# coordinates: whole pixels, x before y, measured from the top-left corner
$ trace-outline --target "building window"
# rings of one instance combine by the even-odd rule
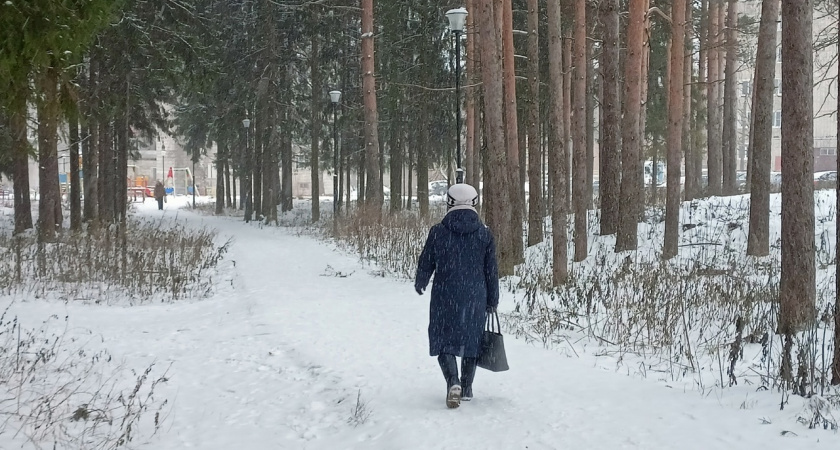
[[[774,128],[779,128],[781,127],[782,117],[781,112],[782,111],[778,110],[773,112],[774,116],[773,125]]]
[[[826,148],[822,147],[824,148],[819,148],[819,154],[822,156],[836,156],[837,152],[836,153],[836,148]]]
[[[778,79],[774,79],[774,95],[778,96],[782,96],[781,85],[781,80],[777,78]]]
[[[740,95],[743,97],[747,97],[751,95],[751,82],[749,81],[744,81],[740,82]]]

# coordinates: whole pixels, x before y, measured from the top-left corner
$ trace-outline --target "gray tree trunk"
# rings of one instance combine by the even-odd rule
[[[671,28],[670,64],[668,105],[667,152],[667,185],[663,255],[663,259],[670,259],[677,255],[678,251],[679,221],[679,211],[681,191],[681,173],[682,145],[683,95],[684,83],[685,21],[679,19],[685,17],[686,0],[673,0],[671,12],[672,21]]]
[[[585,122],[586,114],[586,68],[587,64],[586,51],[586,2],[576,2],[575,7],[573,60],[574,68],[572,90],[573,109],[572,118],[573,158],[573,189],[572,193],[575,217],[574,234],[575,251],[574,258],[575,262],[583,261],[588,255],[588,243],[586,187],[586,126]]]
[[[540,128],[540,88],[539,31],[539,0],[528,0],[528,74],[529,86],[527,127],[528,181],[529,185],[528,208],[528,246],[542,242],[543,238],[542,176],[541,163]]]
[[[381,211],[383,203],[383,191],[380,181],[379,166],[380,148],[379,139],[375,73],[374,50],[374,9],[373,0],[361,0],[362,12],[361,30],[362,34],[361,43],[361,62],[363,90],[364,118],[365,166],[366,177],[365,196],[365,203],[375,210]]]
[[[602,97],[600,106],[603,119],[601,126],[602,138],[599,148],[599,157],[602,169],[599,175],[599,193],[601,208],[601,218],[600,229],[601,235],[610,235],[616,233],[619,220],[619,200],[621,173],[621,165],[620,138],[621,102],[619,90],[619,23],[618,0],[602,0],[600,4],[600,17],[603,33],[603,43],[600,64],[602,75]]]
[[[638,243],[638,212],[642,202],[639,181],[641,170],[640,163],[641,143],[640,120],[642,83],[647,81],[641,78],[644,44],[645,0],[630,0],[629,9],[629,21],[627,33],[627,57],[625,67],[625,78],[624,113],[622,123],[622,172],[619,208],[619,225],[615,251],[636,250]]]
[[[785,150],[782,155],[781,262],[779,332],[788,336],[805,329],[813,323],[815,304],[815,261],[813,164],[813,75],[812,15],[813,0],[782,0],[782,21],[782,120],[781,146]]]
[[[750,220],[747,251],[747,255],[764,256],[769,255],[769,225],[770,207],[769,202],[774,91],[776,61],[777,23],[780,7],[780,0],[763,0],[757,46],[754,93],[754,103],[752,109],[751,135],[753,140],[750,144],[752,148],[750,162],[751,167],[750,206]]]
[[[566,165],[567,155],[562,122],[564,105],[562,80],[563,76],[563,45],[561,23],[561,9],[558,2],[550,1],[547,4],[548,28],[549,70],[549,102],[550,133],[548,154],[549,182],[551,190],[552,252],[552,286],[559,286],[566,283],[568,278],[567,231],[566,187],[567,181]]]
[[[724,79],[724,97],[722,149],[723,163],[723,192],[727,195],[733,195],[738,193],[736,174],[737,170],[737,127],[736,120],[737,98],[736,88],[737,52],[737,0],[729,0],[725,31],[725,43],[726,49]]]

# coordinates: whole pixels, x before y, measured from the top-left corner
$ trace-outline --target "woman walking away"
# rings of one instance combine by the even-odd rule
[[[161,181],[157,181],[154,190],[154,196],[157,201],[159,210],[163,210],[163,205],[165,198],[166,194],[164,185]]]
[[[479,197],[474,187],[466,184],[456,184],[448,189],[447,201],[448,211],[440,223],[435,225],[431,229],[419,259],[415,283],[415,291],[422,296],[434,272],[434,279],[431,293],[430,320],[428,330],[431,356],[436,356],[447,384],[446,406],[450,408],[458,408],[461,400],[468,401],[472,399],[472,386],[487,313],[494,312],[499,300],[498,270],[494,238],[489,228],[482,223],[475,209]],[[461,357],[461,374],[459,378],[456,356]]]

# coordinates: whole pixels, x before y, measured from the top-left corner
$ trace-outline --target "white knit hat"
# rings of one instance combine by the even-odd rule
[[[452,185],[448,190],[447,195],[447,205],[449,210],[469,209],[475,211],[475,207],[478,202],[478,194],[476,190],[473,186],[462,183]]]

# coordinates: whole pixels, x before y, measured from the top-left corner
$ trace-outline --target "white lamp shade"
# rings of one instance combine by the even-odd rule
[[[244,128],[249,128],[251,120],[247,118],[242,120],[242,124]]]
[[[339,103],[341,96],[341,91],[335,90],[329,92],[330,99],[332,103]]]
[[[462,32],[464,29],[466,18],[468,14],[467,10],[463,7],[455,9],[452,9],[446,12],[446,16],[449,21],[450,26],[450,30],[454,32]]]

